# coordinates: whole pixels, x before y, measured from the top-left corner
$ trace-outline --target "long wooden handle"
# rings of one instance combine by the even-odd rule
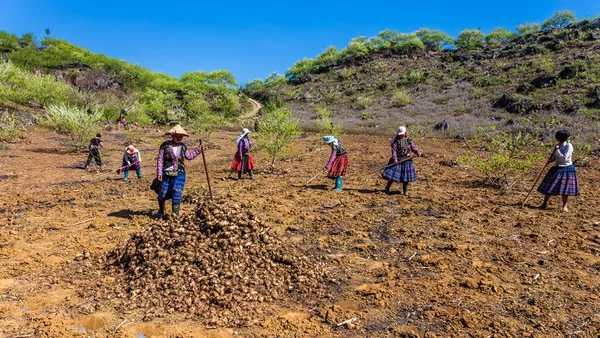
[[[324,171],[322,171],[318,173],[313,177],[306,182],[306,186],[307,185],[316,178],[321,175]]]
[[[212,189],[211,188],[209,175],[206,161],[204,152],[204,148],[203,148],[201,153],[205,170],[208,187],[211,200],[213,200],[213,198]]]
[[[536,179],[526,197],[523,201],[521,205],[522,209],[523,208],[530,195],[534,189],[545,170],[549,163],[547,162],[549,161],[551,160],[556,151],[556,146],[555,148],[551,154],[550,155],[546,164],[544,166],[538,175]]]
[[[414,159],[414,157],[412,156],[407,157],[409,158],[403,159],[401,160],[396,163],[391,164],[381,168],[374,170],[367,173],[370,174],[395,166],[403,162]]]

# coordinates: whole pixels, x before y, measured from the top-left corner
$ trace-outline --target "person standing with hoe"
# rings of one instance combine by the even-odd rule
[[[200,141],[198,148],[191,152],[188,151],[186,145],[182,142],[183,138],[189,136],[182,127],[178,124],[166,133],[172,137],[172,139],[161,144],[158,156],[157,165],[157,178],[160,183],[160,187],[158,191],[158,202],[159,206],[158,215],[163,215],[165,207],[166,200],[172,199],[172,210],[175,215],[179,216],[181,199],[186,179],[185,165],[184,164],[185,159],[192,160],[202,153],[203,149],[202,141]]]
[[[580,191],[578,183],[576,170],[572,162],[573,146],[569,140],[570,134],[565,130],[556,132],[555,137],[558,143],[555,145],[555,149],[553,154],[548,161],[547,164],[554,162],[555,164],[547,173],[538,188],[537,191],[545,195],[543,203],[539,208],[546,209],[549,198],[553,195],[562,195],[562,212],[568,212],[568,197],[579,195]]]
[[[348,155],[346,150],[334,136],[324,136],[323,138],[325,143],[331,145],[331,154],[329,159],[323,170],[329,170],[327,177],[335,180],[335,184],[334,191],[342,191],[343,177],[347,171],[349,162],[348,159]]]
[[[248,173],[250,178],[250,179],[254,179],[252,170],[254,169],[254,164],[253,159],[249,152],[253,145],[252,141],[249,139],[250,129],[244,128],[241,134],[236,141],[237,145],[237,150],[232,163],[231,168],[232,170],[236,170],[238,174],[238,180],[242,179],[242,174]]]
[[[102,135],[98,133],[95,138],[91,139],[88,147],[89,153],[87,160],[84,167],[84,170],[87,170],[92,160],[93,159],[98,166],[102,169],[102,160],[99,148],[103,148],[103,143],[101,139]]]
[[[421,151],[416,147],[412,141],[407,135],[407,130],[405,126],[400,126],[392,140],[391,145],[392,156],[389,161],[386,169],[382,174],[382,178],[389,180],[385,188],[385,193],[390,195],[390,189],[393,182],[402,182],[403,186],[403,194],[407,196],[409,182],[416,181],[416,171],[412,159],[406,160],[408,158],[411,151],[418,156],[422,155]]]

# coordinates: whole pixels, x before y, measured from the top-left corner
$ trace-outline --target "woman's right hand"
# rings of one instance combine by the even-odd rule
[[[162,176],[160,175],[157,176],[158,181],[162,182]]]
[[[398,160],[396,158],[394,161],[394,164],[398,164]]]

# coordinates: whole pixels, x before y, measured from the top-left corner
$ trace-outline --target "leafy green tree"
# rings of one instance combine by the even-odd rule
[[[291,116],[291,111],[286,108],[279,108],[262,115],[259,121],[259,130],[257,143],[267,152],[269,163],[272,169],[277,161],[286,157],[292,142],[300,136],[300,127],[298,119]]]
[[[413,34],[410,34],[405,36],[395,48],[400,51],[404,52],[405,53],[410,53],[414,51],[421,51],[425,50],[425,46],[423,42],[419,37]]]
[[[273,72],[266,78],[265,83],[266,87],[279,87],[287,83],[287,78],[284,76],[275,72]]]
[[[374,44],[381,48],[388,48],[393,47],[397,45],[400,38],[403,34],[391,29],[387,29],[378,33],[377,39],[376,39]]]
[[[541,29],[541,25],[538,23],[526,23],[520,25],[516,27],[517,32],[521,35],[525,35],[527,34],[539,32]]]
[[[347,47],[342,50],[342,54],[344,58],[354,57],[358,57],[366,55],[370,52],[370,45],[368,39],[362,36],[358,37],[352,39]]]
[[[484,44],[484,40],[485,36],[484,33],[479,30],[468,29],[470,30],[464,30],[459,33],[458,38],[455,43],[458,48],[468,50],[473,50],[482,48]]]
[[[18,44],[19,38],[15,35],[2,30],[0,30],[0,52],[11,52],[19,48]]]
[[[300,76],[298,75],[307,74],[314,72],[317,68],[315,59],[304,58],[304,59],[298,61],[286,72],[286,76],[291,77]]]
[[[541,30],[548,30],[552,29],[563,28],[575,22],[576,22],[576,17],[574,12],[566,10],[562,10],[564,11],[559,11],[555,13],[553,17],[544,21],[541,26]]]
[[[439,51],[445,46],[454,43],[454,39],[450,36],[444,32],[439,30],[431,30],[427,28],[424,28],[419,30],[414,33],[423,43],[426,50]]]
[[[498,46],[502,44],[510,41],[518,35],[514,33],[507,30],[503,28],[497,28],[493,30],[485,37],[485,42],[489,45],[494,46]]]
[[[260,90],[264,88],[265,88],[265,84],[263,80],[257,78],[245,84],[247,85],[245,86],[246,90],[252,90],[250,91]]]
[[[325,67],[331,65],[340,60],[342,55],[340,51],[334,46],[330,46],[318,56],[315,61],[316,67]]]

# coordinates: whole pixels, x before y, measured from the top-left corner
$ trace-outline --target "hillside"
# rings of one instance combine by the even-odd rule
[[[413,135],[444,137],[470,137],[476,135],[480,127],[527,131],[546,140],[556,127],[564,127],[577,130],[576,139],[588,144],[595,144],[600,110],[600,18],[565,25],[547,26],[548,29],[509,35],[492,42],[490,36],[462,37],[454,41],[456,49],[424,48],[418,37],[421,31],[400,38],[399,44],[389,46],[381,45],[381,40],[390,34],[389,30],[372,39],[355,39],[341,52],[332,46],[315,59],[303,59],[289,69],[286,80],[273,75],[264,82],[253,81],[247,85],[247,93],[254,98],[274,102],[285,102],[295,114],[303,119],[305,127],[315,129],[316,109],[324,107],[332,110],[347,132],[383,134],[389,133],[399,124],[407,124]],[[369,51],[358,55],[351,52],[359,42]],[[338,53],[328,62],[322,62],[326,56]],[[477,42],[470,45],[464,41]]]
[[[60,39],[47,36],[38,43],[30,33],[20,37],[0,30],[0,51],[2,55],[0,62],[0,109],[3,121],[11,121],[17,128],[35,121],[40,122],[49,107],[58,106],[63,117],[73,113],[80,118],[93,114],[95,125],[115,124],[119,121],[121,112],[125,111],[128,121],[137,122],[142,125],[154,123],[161,124],[184,123],[198,130],[205,130],[208,123],[226,124],[228,120],[252,109],[251,105],[237,89],[238,83],[230,72],[223,70],[209,72],[199,71],[185,73],[179,79],[168,75],[151,71],[141,66],[93,52]],[[19,133],[0,127],[0,140],[9,140]],[[64,105],[72,107],[68,112]]]

